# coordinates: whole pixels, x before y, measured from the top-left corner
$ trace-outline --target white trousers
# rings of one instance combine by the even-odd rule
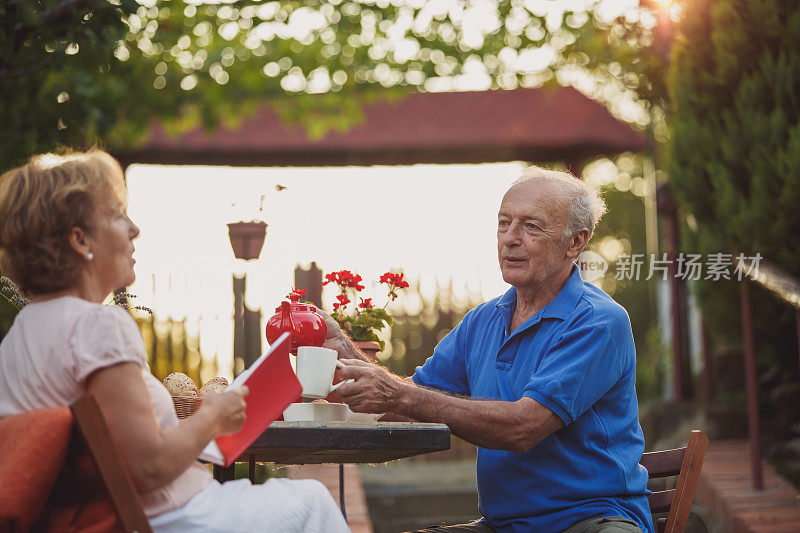
[[[155,533],[175,533],[198,532],[211,533],[248,532],[303,533],[349,533],[349,529],[332,497],[324,485],[315,480],[293,480],[276,478],[259,485],[252,485],[248,479],[241,479],[221,484],[214,480],[184,506],[151,518],[150,523]]]

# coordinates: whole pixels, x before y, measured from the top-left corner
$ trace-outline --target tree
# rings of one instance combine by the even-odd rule
[[[796,277],[800,272],[800,178],[800,5],[790,0],[695,0],[686,3],[686,12],[675,41],[669,79],[671,137],[668,150],[670,179],[685,221],[684,250],[705,254],[719,252],[759,254]],[[792,311],[761,290],[754,295],[758,356],[766,380],[780,381],[797,378],[797,343]],[[698,283],[697,290],[705,318],[721,344],[741,345],[737,282],[707,282]]]
[[[2,29],[0,36],[0,119],[5,126],[0,141],[0,168],[8,168],[29,156],[60,144],[83,146],[101,142],[121,147],[141,141],[150,120],[158,117],[173,133],[202,124],[236,123],[268,101],[286,123],[303,125],[311,137],[320,137],[330,129],[346,129],[361,120],[361,104],[377,98],[398,98],[413,90],[441,90],[453,87],[482,89],[571,83],[601,99],[624,118],[645,127],[661,106],[664,62],[654,51],[656,18],[649,7],[612,8],[620,2],[587,0],[571,10],[552,2],[527,2],[520,0],[426,2],[422,0],[333,0],[271,1],[239,0],[222,4],[197,5],[185,1],[125,0],[8,0],[0,6]]]
[[[800,273],[800,212],[796,207],[800,199],[800,26],[800,8],[795,2],[734,0],[711,2],[693,1],[675,45],[675,60],[670,76],[673,106],[671,123],[670,172],[677,194],[686,213],[693,216],[699,230],[689,233],[690,241],[705,252],[721,246],[730,251],[759,252],[789,272]]]
[[[138,4],[132,0],[126,0],[116,5],[97,0],[77,0],[29,2],[12,0],[0,3],[0,122],[0,169],[4,170],[33,154],[51,149],[58,144],[80,146],[105,135],[115,123],[117,102],[125,96],[126,88],[122,80],[128,76],[128,66],[116,61],[113,54],[119,40],[124,38],[128,29],[121,18],[136,11]]]

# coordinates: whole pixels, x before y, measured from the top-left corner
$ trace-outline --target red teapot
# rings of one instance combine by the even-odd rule
[[[327,336],[327,327],[324,320],[313,305],[298,303],[301,295],[294,292],[289,295],[291,302],[283,301],[280,306],[276,308],[276,313],[266,323],[266,337],[269,344],[273,343],[277,338],[285,332],[289,332],[292,338],[290,353],[296,355],[298,346],[322,346]]]

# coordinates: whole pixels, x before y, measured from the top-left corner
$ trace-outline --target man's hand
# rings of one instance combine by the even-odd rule
[[[326,339],[326,343],[329,339],[333,339],[343,335],[340,327],[336,321],[326,312],[319,308],[315,307],[315,311],[322,317],[326,325],[327,330]]]
[[[564,426],[564,422],[549,409],[530,398],[523,397],[516,401],[488,400],[477,400],[448,394],[416,385],[413,381],[405,380],[374,364],[356,359],[341,359],[346,366],[337,370],[337,374],[342,380],[355,379],[353,383],[343,384],[334,391],[354,412],[375,413],[393,413],[421,422],[435,422],[448,424],[453,434],[478,446],[524,453],[552,433]]]
[[[325,322],[327,330],[326,339],[322,346],[334,350],[339,354],[339,358],[359,359],[367,361],[367,357],[357,349],[353,343],[341,329],[337,322],[331,316],[321,309],[316,308],[316,312],[321,315]]]
[[[346,348],[347,340],[338,323],[327,313],[321,309],[316,308],[316,312],[323,318],[327,329],[326,338],[322,346],[337,351],[341,358]]]
[[[405,390],[409,385],[383,368],[371,363],[356,359],[343,359],[342,361],[346,366],[337,370],[339,376],[342,380],[354,379],[354,383],[348,383],[341,386],[334,392],[355,412],[368,413],[385,413],[395,410],[402,400]]]

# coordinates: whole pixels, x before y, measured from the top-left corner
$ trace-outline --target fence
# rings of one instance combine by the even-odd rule
[[[757,490],[763,489],[762,455],[760,429],[760,419],[758,395],[758,381],[753,322],[753,311],[748,280],[768,290],[774,297],[790,306],[795,310],[798,344],[800,349],[800,282],[774,266],[761,260],[756,266],[741,259],[737,267],[748,276],[740,286],[740,300],[745,368],[748,421],[748,431],[750,444],[752,487]]]

